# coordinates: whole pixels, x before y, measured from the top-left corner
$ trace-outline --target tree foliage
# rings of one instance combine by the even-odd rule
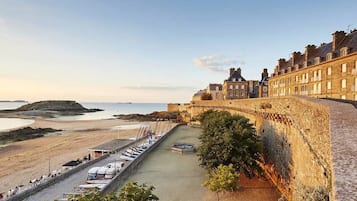
[[[160,199],[159,198],[151,192],[156,188],[153,186],[148,186],[145,184],[138,185],[137,182],[129,182],[120,190],[119,194],[114,193],[114,192],[104,196],[97,190],[95,190],[89,193],[83,194],[79,196],[70,196],[68,200],[75,201],[157,201]]]
[[[211,94],[207,93],[202,93],[201,98],[201,100],[212,100],[213,99]]]
[[[234,168],[232,164],[227,165],[229,166],[221,165],[220,165],[216,168],[210,171],[209,172],[208,177],[209,177],[207,181],[203,184],[206,187],[211,191],[216,192],[218,200],[219,200],[219,192],[225,191],[229,191],[232,192],[238,189],[238,183],[239,173],[236,173]]]
[[[226,165],[232,164],[235,169],[240,172],[244,172],[245,175],[251,178],[257,173],[262,173],[261,169],[257,162],[261,160],[260,155],[262,151],[262,145],[260,140],[256,133],[255,129],[252,124],[250,124],[247,118],[237,115],[231,115],[230,113],[223,111],[214,111],[210,110],[201,114],[200,116],[201,126],[203,131],[199,138],[201,142],[200,146],[198,148],[198,155],[202,166],[206,167],[208,170],[216,168],[221,164]]]
[[[159,198],[151,192],[156,188],[153,186],[148,186],[145,184],[138,185],[137,182],[129,182],[122,188],[119,194],[119,196],[120,200],[131,201],[155,201],[159,200]]]

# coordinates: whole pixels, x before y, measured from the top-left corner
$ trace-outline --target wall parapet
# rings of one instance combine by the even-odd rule
[[[291,146],[293,162],[291,170],[291,180],[288,184],[286,192],[290,192],[290,200],[308,200],[306,193],[311,191],[312,187],[316,186],[316,189],[323,189],[317,193],[327,193],[330,200],[355,200],[348,197],[352,195],[356,196],[353,191],[353,185],[356,186],[357,176],[352,169],[357,169],[356,160],[352,153],[343,158],[338,155],[339,151],[345,149],[341,143],[335,142],[339,140],[344,141],[348,139],[341,139],[338,133],[343,132],[336,122],[347,123],[346,117],[342,117],[335,112],[342,108],[348,108],[357,116],[356,109],[352,109],[344,104],[326,100],[315,99],[308,97],[289,96],[285,97],[274,97],[254,99],[234,100],[194,101],[179,109],[185,112],[186,120],[193,119],[203,112],[210,109],[227,111],[234,113],[240,114],[249,118],[256,125],[258,133],[264,132],[264,125],[269,125],[275,127],[278,134],[287,134],[287,144]],[[349,176],[353,175],[354,180],[350,179],[346,182],[342,179],[344,168],[351,168]],[[349,124],[348,131],[357,130],[356,125]],[[308,172],[311,167],[317,169],[313,173],[300,173],[305,170]],[[349,196],[341,191],[346,187],[350,189],[345,191],[352,193]],[[348,149],[357,153],[356,147],[352,145]],[[294,191],[294,188],[300,188],[302,185],[305,193],[299,190]],[[353,138],[352,133],[347,132],[346,137]],[[356,120],[357,117],[351,114],[349,118]],[[354,158],[354,163],[348,162],[351,157]],[[312,161],[305,161],[307,156]],[[349,164],[346,167],[343,162]],[[314,176],[314,180],[309,178]],[[355,140],[351,140],[356,144]],[[341,118],[346,120],[339,120]]]

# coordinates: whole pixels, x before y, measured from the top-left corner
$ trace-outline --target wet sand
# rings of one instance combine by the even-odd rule
[[[89,153],[88,149],[116,138],[126,138],[135,136],[139,129],[125,130],[111,130],[112,126],[141,124],[138,122],[132,122],[115,119],[107,120],[70,121],[54,121],[37,118],[31,127],[36,128],[50,128],[61,129],[63,131],[40,138],[13,143],[0,149],[0,192],[6,192],[11,188],[21,185],[27,185],[31,179],[39,178],[43,175],[47,175],[49,171],[61,169],[63,164],[71,160],[81,159]],[[151,124],[152,128],[156,127],[153,121]]]

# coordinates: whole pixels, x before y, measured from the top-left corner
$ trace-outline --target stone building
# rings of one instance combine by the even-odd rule
[[[224,81],[223,86],[223,97],[225,100],[230,99],[241,99],[248,98],[248,88],[249,84],[247,80],[242,77],[241,72],[241,68],[230,68],[230,74],[228,79]]]
[[[256,98],[258,97],[259,87],[259,81],[257,80],[249,80],[247,81],[248,83],[248,97],[251,98]]]
[[[258,97],[268,97],[268,82],[269,80],[268,69],[264,68],[261,76],[261,80],[259,82]]]
[[[209,85],[206,90],[208,94],[211,94],[212,98],[212,100],[223,100],[222,88],[222,84],[209,84]]]
[[[192,101],[198,101],[203,100],[201,98],[204,93],[208,93],[206,91],[206,89],[202,89],[204,90],[200,90],[195,93],[192,98]]]
[[[298,52],[294,52],[289,60],[281,59],[278,60],[278,65],[275,67],[274,72],[269,79],[269,96],[305,95],[320,98],[327,97],[340,99],[357,100],[357,30],[354,30],[347,34],[343,31],[337,31],[332,34],[332,42],[328,43],[322,43],[318,48],[314,45],[306,45],[304,53]]]

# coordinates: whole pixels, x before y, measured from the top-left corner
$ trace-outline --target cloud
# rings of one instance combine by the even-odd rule
[[[230,59],[227,59],[224,55],[220,54],[216,54],[214,55],[204,56],[202,57],[193,59],[194,64],[198,67],[199,67],[210,70],[210,71],[219,72],[226,72],[228,67],[232,67],[240,65],[243,65],[246,64],[242,61]]]

